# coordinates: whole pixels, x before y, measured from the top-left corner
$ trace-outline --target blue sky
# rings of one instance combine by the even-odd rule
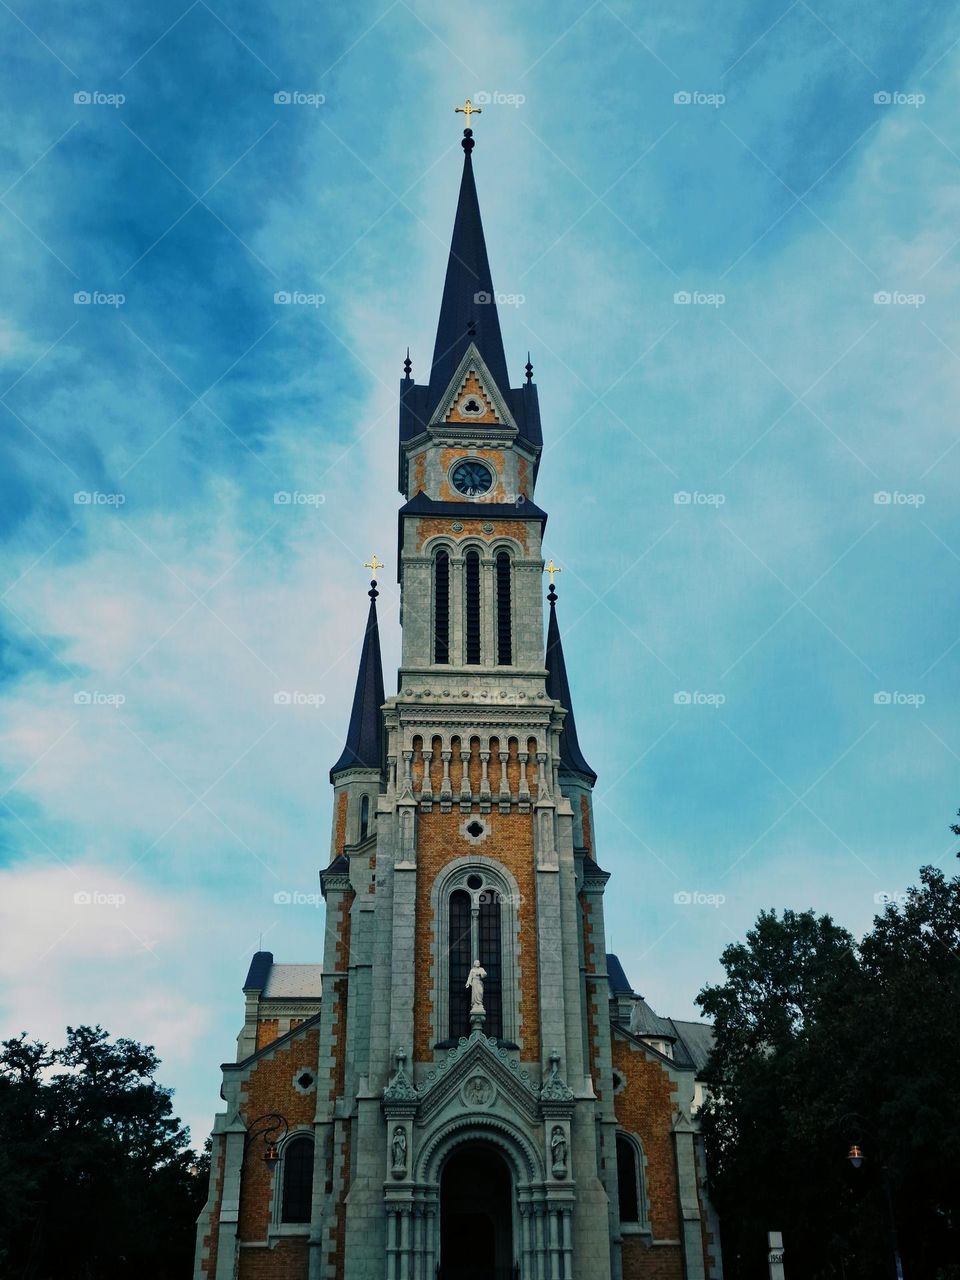
[[[427,374],[460,172],[458,101],[487,94],[474,157],[495,283],[513,381],[531,349],[546,439],[537,499],[550,513],[546,551],[561,564],[560,611],[582,745],[597,773],[598,858],[611,872],[607,934],[637,988],[661,1011],[687,1017],[721,950],[767,906],[815,907],[862,931],[882,894],[902,892],[925,861],[955,868],[947,826],[960,800],[956,703],[960,538],[957,516],[960,15],[956,6],[777,3],[716,5],[356,3],[177,3],[135,7],[3,4],[0,386],[3,573],[0,633],[3,1031],[53,1036],[80,1020],[155,1042],[197,1140],[206,1133],[243,1009],[239,987],[258,938],[283,961],[320,958],[322,907],[275,907],[277,890],[314,894],[329,847],[328,767],[341,748],[366,602],[364,559],[387,559],[380,613],[389,686],[399,653],[395,572],[396,387],[408,342],[417,376]],[[323,296],[315,304],[275,305],[276,291]],[[276,705],[278,689],[318,695],[299,705]],[[323,497],[282,506],[277,490]]]

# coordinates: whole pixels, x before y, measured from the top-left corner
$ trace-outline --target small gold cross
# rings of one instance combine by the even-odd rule
[[[473,106],[470,99],[467,98],[464,106],[459,106],[455,107],[455,112],[465,114],[467,127],[471,127],[471,114],[482,114],[482,108]]]
[[[370,562],[365,562],[364,567],[371,569],[374,575],[375,575],[378,568],[385,567],[384,562],[378,562],[376,555],[375,553],[372,557]]]
[[[544,567],[544,572],[547,572],[550,576],[550,582],[551,588],[554,584],[554,575],[559,572],[563,572],[561,568],[555,565],[552,556],[550,563]]]

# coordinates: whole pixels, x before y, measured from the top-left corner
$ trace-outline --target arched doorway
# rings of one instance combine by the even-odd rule
[[[513,1197],[510,1171],[501,1156],[491,1147],[474,1144],[457,1149],[444,1164],[440,1186],[440,1257],[439,1280],[512,1280],[514,1273],[513,1236]]]

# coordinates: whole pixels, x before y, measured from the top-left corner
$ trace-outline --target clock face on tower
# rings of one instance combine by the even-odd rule
[[[493,487],[493,474],[490,468],[482,462],[475,460],[465,460],[457,464],[451,475],[452,483],[458,492],[470,498],[480,496],[488,492]]]

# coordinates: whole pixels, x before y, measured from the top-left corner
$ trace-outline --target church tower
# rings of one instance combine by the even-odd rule
[[[720,1275],[695,1114],[709,1029],[658,1017],[631,988],[616,957],[605,954],[603,899],[608,877],[596,860],[592,770],[578,741],[552,582],[544,637],[542,540],[548,516],[535,499],[543,434],[529,356],[522,386],[510,386],[473,170],[474,133],[465,129],[461,185],[432,361],[424,382],[415,382],[408,354],[400,387],[398,576],[401,589],[402,656],[397,694],[385,697],[378,635],[376,562],[345,749],[329,773],[335,799],[330,861],[319,877],[327,911],[322,966],[274,964],[272,953],[256,953],[244,987],[246,1014],[236,1062],[223,1065],[225,1112],[216,1118],[209,1202],[199,1221],[196,1280],[271,1277],[308,1280],[609,1280]]]

